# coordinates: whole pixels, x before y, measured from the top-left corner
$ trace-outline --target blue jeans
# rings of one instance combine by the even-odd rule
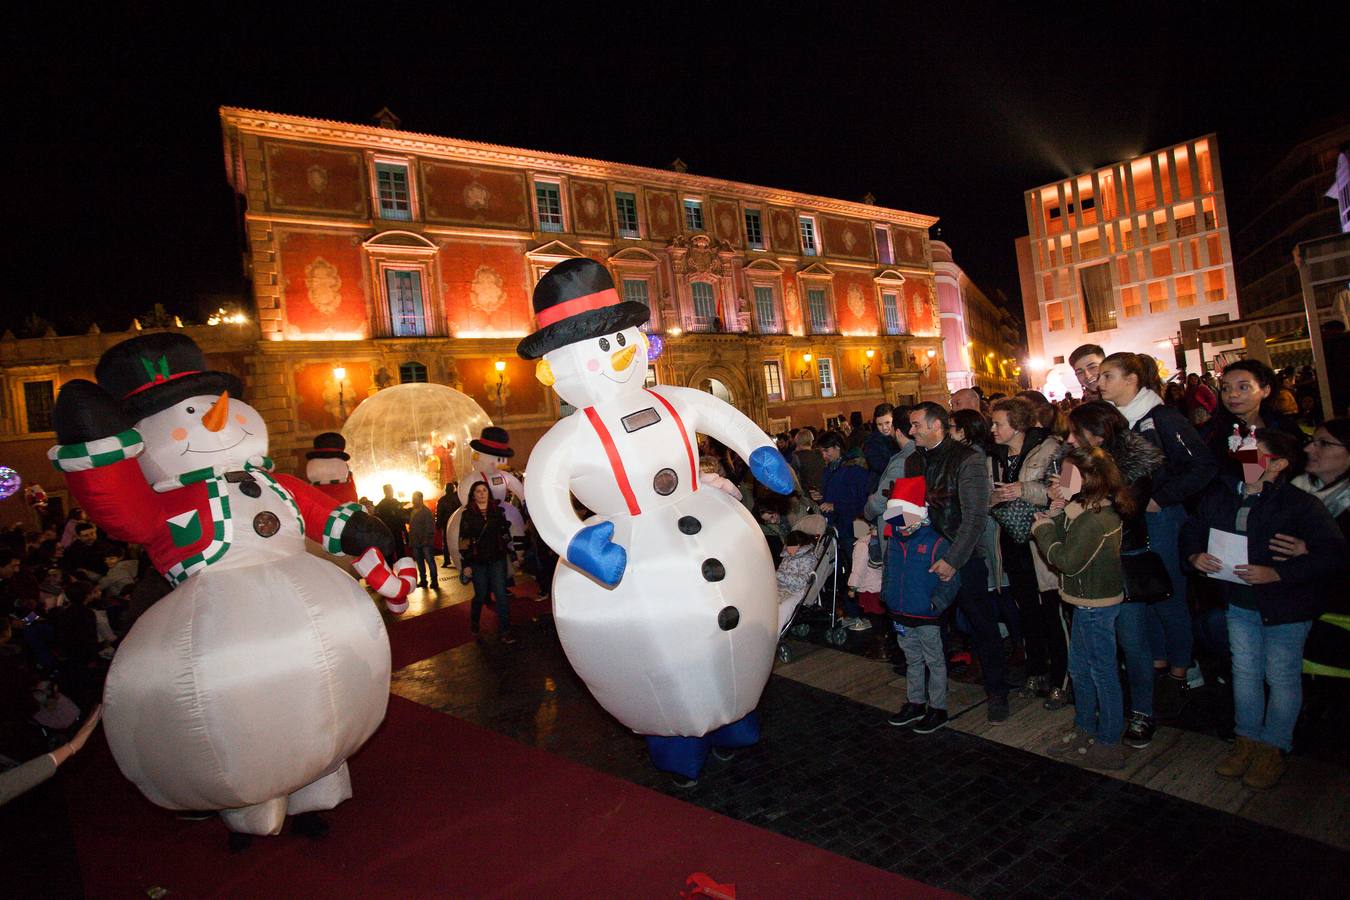
[[[410,548],[417,567],[419,583],[428,583],[433,587],[438,584],[438,572],[434,546],[430,544],[424,545],[414,545]]]
[[[1269,626],[1263,624],[1258,611],[1231,605],[1226,613],[1231,654],[1236,727],[1236,734],[1289,752],[1292,748],[1292,736],[1302,700],[1301,678],[1303,649],[1312,625],[1311,621]]]
[[[1187,599],[1187,580],[1181,569],[1179,541],[1181,527],[1188,517],[1185,509],[1180,504],[1165,507],[1157,513],[1149,512],[1145,515],[1150,548],[1159,554],[1173,585],[1173,595],[1166,600],[1147,605],[1149,638],[1154,660],[1165,660],[1173,668],[1189,668],[1193,661],[1193,634]]]
[[[482,609],[488,599],[490,593],[495,602],[495,609],[498,620],[498,633],[503,634],[509,632],[510,626],[509,608],[510,596],[506,586],[507,572],[507,562],[504,558],[487,562],[469,564],[474,591],[474,595],[471,604],[471,621],[475,626],[479,622]]]
[[[1104,745],[1119,744],[1124,727],[1123,701],[1116,663],[1116,624],[1122,604],[1100,608],[1076,607],[1073,616],[1068,664],[1073,686],[1075,706],[1075,726]]]
[[[1154,675],[1153,658],[1148,631],[1148,604],[1140,602],[1124,602],[1118,607],[1120,611],[1116,623],[1116,634],[1123,652],[1130,693],[1130,706],[1133,711],[1152,717],[1153,713],[1153,701]]]

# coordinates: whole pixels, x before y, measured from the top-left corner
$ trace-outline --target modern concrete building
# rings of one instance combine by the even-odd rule
[[[1178,345],[1185,349],[1187,367],[1197,371],[1202,363],[1193,336],[1199,326],[1236,317],[1238,308],[1217,142],[1210,134],[1026,191],[1024,197],[1029,234],[1018,242],[1018,257],[1030,351],[1030,375],[1034,384],[1056,365],[1064,365],[1073,348],[1089,341],[1108,349],[1152,353],[1168,375],[1178,367]]]

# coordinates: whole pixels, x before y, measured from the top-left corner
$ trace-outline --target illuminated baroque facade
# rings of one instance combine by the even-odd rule
[[[1175,344],[1181,340],[1191,348],[1196,327],[1237,317],[1238,312],[1226,211],[1216,138],[1211,134],[1024,192],[1029,235],[1018,241],[1018,258],[1034,382],[1048,369],[1065,363],[1074,347],[1090,341],[1112,351],[1148,352],[1158,358],[1166,372],[1176,371]],[[1189,350],[1188,367],[1197,372],[1201,364],[1198,351]]]
[[[937,285],[948,390],[954,392],[963,388],[980,387],[986,396],[995,393],[1014,394],[1023,388],[1019,378],[1027,352],[1018,323],[1008,311],[989,300],[954,260],[951,248],[943,241],[931,241],[931,249]]]
[[[936,220],[931,216],[687,174],[680,165],[661,170],[358,125],[227,108],[221,114],[229,182],[244,201],[243,221],[261,338],[250,372],[260,408],[282,440],[273,445],[283,467],[320,431],[341,426],[335,366],[345,369],[344,411],[387,384],[424,379],[458,387],[509,428],[521,459],[562,410],[514,352],[518,339],[535,329],[529,297],[538,278],[563,259],[587,255],[608,265],[623,296],[650,306],[656,381],[711,389],[766,427],[812,424],[897,396],[941,398],[947,390],[938,347],[939,321],[927,230]]]

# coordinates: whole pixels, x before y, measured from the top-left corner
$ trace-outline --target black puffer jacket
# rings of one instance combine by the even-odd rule
[[[1274,567],[1281,580],[1254,586],[1259,609],[1264,625],[1278,625],[1315,619],[1327,606],[1327,591],[1323,588],[1329,579],[1346,573],[1348,545],[1322,501],[1282,480],[1265,486],[1249,513],[1247,537],[1248,564]],[[1237,481],[1216,480],[1182,529],[1180,543],[1183,566],[1190,570],[1190,556],[1207,551],[1210,528],[1234,532],[1236,516],[1243,499]],[[1307,544],[1309,552],[1283,562],[1276,562],[1268,544],[1276,533],[1302,538]]]
[[[1203,493],[1216,474],[1217,464],[1213,454],[1181,412],[1160,403],[1139,419],[1131,431],[1143,436],[1163,451],[1166,463],[1153,474],[1150,499],[1162,507],[1172,506],[1193,500]]]

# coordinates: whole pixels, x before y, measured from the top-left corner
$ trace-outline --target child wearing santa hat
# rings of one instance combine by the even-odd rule
[[[887,721],[894,726],[911,726],[916,733],[927,734],[942,728],[947,722],[947,671],[939,621],[944,611],[953,603],[959,590],[960,574],[945,582],[932,570],[948,548],[948,541],[929,523],[924,478],[918,477],[896,479],[885,512],[887,543],[882,593],[907,664],[906,704]]]

